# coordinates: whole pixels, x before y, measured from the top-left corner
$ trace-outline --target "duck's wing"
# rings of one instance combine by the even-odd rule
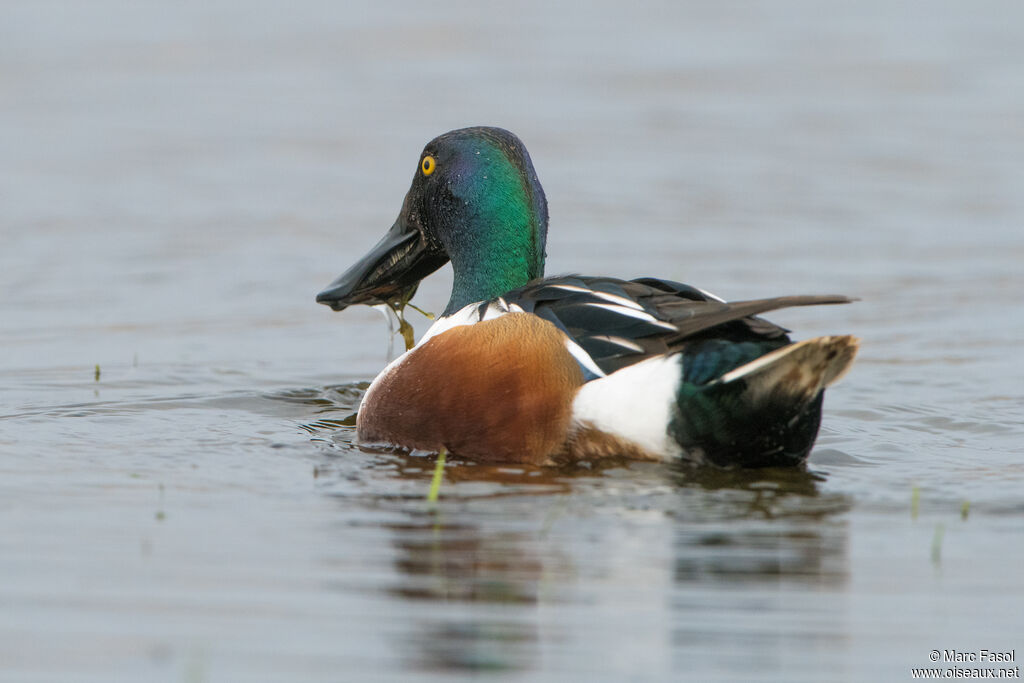
[[[736,343],[757,342],[766,350],[789,343],[788,330],[756,316],[772,310],[796,306],[848,303],[853,299],[839,295],[779,297],[744,301],[727,302],[689,285],[653,278],[626,280],[604,277],[564,276],[539,280],[504,295],[504,303],[535,314],[553,323],[573,340],[605,374],[654,356],[681,351],[698,342],[713,340]]]

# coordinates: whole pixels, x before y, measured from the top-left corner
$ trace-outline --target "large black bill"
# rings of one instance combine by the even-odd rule
[[[447,263],[448,259],[442,252],[429,246],[417,229],[411,228],[400,218],[379,242],[367,254],[348,269],[316,297],[316,301],[329,306],[337,312],[349,306],[358,304],[373,305],[409,300],[422,279]]]

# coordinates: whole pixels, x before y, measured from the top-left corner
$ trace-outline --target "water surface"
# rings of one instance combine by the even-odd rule
[[[639,6],[597,2],[584,13],[538,3],[502,14],[460,1],[415,5],[225,2],[164,6],[109,1],[9,3],[0,8],[0,349],[0,681],[187,681],[479,679],[512,680],[907,680],[933,649],[1023,651],[1024,441],[1021,293],[1024,289],[1024,50],[1017,2],[832,6],[809,2]],[[450,128],[483,124],[510,127],[526,141],[552,207],[548,271],[667,277],[697,284],[728,298],[835,292],[861,297],[854,306],[786,311],[771,316],[801,336],[857,333],[864,347],[853,372],[827,396],[825,425],[807,471],[724,472],[628,463],[558,470],[449,464],[438,507],[425,503],[433,460],[355,449],[351,421],[363,389],[386,361],[387,331],[380,314],[364,308],[333,314],[312,297],[392,224],[425,141]],[[423,284],[416,302],[434,312],[443,307],[451,277],[444,271]]]

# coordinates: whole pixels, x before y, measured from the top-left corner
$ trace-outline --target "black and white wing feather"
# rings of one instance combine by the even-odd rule
[[[555,324],[592,358],[605,375],[653,356],[682,351],[690,344],[711,339],[735,342],[760,341],[776,341],[779,346],[789,342],[788,330],[756,316],[769,311],[796,306],[849,303],[851,298],[836,295],[780,297],[745,301],[725,302],[699,289],[680,283],[653,278],[642,278],[629,281],[605,277],[563,276],[542,279],[510,292],[503,297],[504,303],[535,314]]]

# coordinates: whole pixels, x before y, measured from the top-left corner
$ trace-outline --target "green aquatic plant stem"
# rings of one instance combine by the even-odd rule
[[[386,304],[394,314],[399,324],[399,332],[403,339],[406,352],[412,349],[415,343],[414,331],[410,323],[407,322],[404,317],[404,310],[408,303],[409,299],[415,291],[415,289],[409,292],[400,300],[386,302]]]
[[[400,313],[399,315],[399,330],[404,342],[406,351],[411,350],[415,345],[415,340],[413,327],[404,318]]]
[[[933,563],[937,565],[941,562],[941,555],[944,532],[944,525],[940,523],[936,526],[931,545],[931,558]]]
[[[437,457],[436,464],[431,483],[427,496],[427,502],[431,504],[435,504],[439,497],[439,493],[444,471],[446,455],[446,450],[442,448]]]
[[[421,309],[416,306],[411,304],[409,300],[416,290],[413,288],[400,300],[390,301],[386,304],[395,315],[399,323],[399,331],[405,344],[405,350],[409,352],[415,345],[415,341],[414,330],[412,326],[404,317],[404,311],[406,307],[412,308],[431,320],[435,319],[434,315]]]
[[[418,307],[410,302],[407,302],[407,306],[415,310],[425,317],[430,320],[435,320],[436,316],[433,314]]]

